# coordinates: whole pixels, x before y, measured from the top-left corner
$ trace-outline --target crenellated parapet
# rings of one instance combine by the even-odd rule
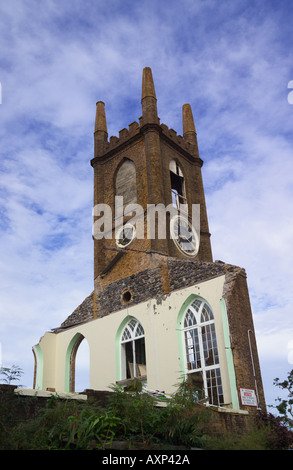
[[[181,148],[189,153],[192,153],[194,149],[194,145],[187,139],[183,136],[177,133],[174,129],[170,128],[165,124],[162,123],[160,126],[162,130],[162,135],[166,137],[171,140],[174,144],[179,145]]]
[[[109,139],[105,140],[101,140],[95,143],[100,147],[100,151],[94,156],[98,157],[102,157],[110,152],[114,151],[127,143],[139,138],[145,129],[145,125],[141,126],[138,122],[134,121],[127,127],[120,130],[118,136],[112,135]],[[180,147],[183,151],[195,156],[198,157],[197,146],[189,141],[189,139],[179,134],[173,129],[168,127],[166,124],[162,123],[162,124],[155,126],[158,131],[169,143]]]
[[[199,158],[197,142],[197,136],[190,104],[183,104],[182,111],[183,135],[178,135],[176,131],[165,124],[160,124],[160,120],[157,113],[157,101],[151,68],[145,67],[143,71],[142,90],[142,97],[141,101],[142,107],[142,115],[139,119],[139,122],[134,121],[126,128],[121,129],[118,136],[112,136],[108,139],[105,109],[105,104],[101,101],[97,102],[96,110],[95,129],[94,136],[95,144],[94,157],[104,157],[107,153],[115,150],[139,137],[145,132],[150,129],[155,129],[169,142],[178,146],[183,150],[195,158]]]

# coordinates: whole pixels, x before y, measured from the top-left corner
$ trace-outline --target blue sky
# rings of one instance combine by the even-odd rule
[[[293,79],[293,1],[150,0],[132,1],[103,0],[69,1],[0,0],[0,80],[2,87],[2,102],[0,106],[0,238],[1,245],[0,268],[0,338],[3,366],[17,364],[25,370],[22,384],[32,387],[33,365],[32,347],[46,331],[59,325],[93,289],[92,201],[93,172],[89,163],[93,155],[93,132],[96,101],[105,101],[109,135],[114,135],[141,116],[141,80],[143,67],[150,66],[153,72],[161,121],[182,134],[181,110],[184,103],[191,103],[197,130],[200,155],[204,162],[203,173],[214,258],[243,267],[247,273],[266,397],[270,404],[281,393],[272,385],[275,377],[284,378],[293,367],[292,267],[293,119],[293,105],[288,102],[288,82]]]

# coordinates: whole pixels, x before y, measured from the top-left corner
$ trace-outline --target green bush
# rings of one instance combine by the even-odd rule
[[[173,444],[177,444],[184,445],[188,447],[203,447],[204,441],[203,426],[211,417],[210,411],[205,407],[200,406],[201,392],[195,389],[191,382],[185,381],[178,385],[177,391],[169,402],[168,405],[164,411],[165,417],[165,426],[164,424],[165,433],[164,438]]]
[[[178,391],[171,399],[167,399],[163,402],[159,399],[141,390],[141,384],[136,380],[130,389],[126,391],[119,387],[114,387],[112,395],[110,399],[110,409],[121,418],[125,426],[123,437],[130,441],[135,440],[141,440],[146,446],[157,443],[163,443],[177,445],[202,447],[203,443],[202,438],[203,436],[202,425],[209,417],[209,412],[206,408],[198,407],[198,394],[190,384],[185,382],[178,387]]]
[[[91,449],[105,449],[105,447],[110,446],[115,435],[116,430],[121,424],[121,420],[110,411],[105,410],[98,413],[86,407],[80,411],[68,417],[65,423],[57,423],[50,429],[48,438],[51,448],[58,449],[93,450]]]
[[[157,406],[157,399],[150,395],[141,391],[139,385],[136,389],[136,384],[134,381],[134,387],[125,392],[122,388],[114,386],[113,393],[110,397],[109,405],[110,409],[115,415],[120,417],[123,425],[116,437],[126,439],[130,442],[134,440],[140,440],[147,446],[152,442],[159,442],[162,436],[162,430],[164,418],[161,408]]]

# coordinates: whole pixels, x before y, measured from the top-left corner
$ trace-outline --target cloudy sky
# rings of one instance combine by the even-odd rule
[[[214,258],[243,267],[247,273],[266,397],[270,404],[281,392],[272,384],[275,377],[285,378],[293,366],[292,266],[293,224],[292,218],[293,168],[293,106],[290,102],[288,84],[293,78],[293,2],[289,0],[270,1],[260,0],[122,0],[42,0],[0,0],[0,75],[1,89],[0,120],[0,212],[0,277],[0,338],[3,366],[16,364],[23,368],[22,384],[32,388],[33,364],[32,347],[46,331],[59,325],[93,289],[92,198],[93,173],[89,162],[93,155],[93,132],[96,100],[105,101],[109,136],[141,117],[141,80],[143,67],[150,66],[153,72],[161,121],[182,134],[181,109],[184,103],[191,103],[198,135],[200,155],[204,162],[203,172]]]

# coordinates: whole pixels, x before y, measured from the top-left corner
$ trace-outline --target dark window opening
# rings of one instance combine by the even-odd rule
[[[176,161],[171,161],[170,166],[171,193],[172,195],[172,202],[175,207],[179,209],[179,205],[182,204],[186,204],[185,184],[183,175],[181,170],[179,166]]]
[[[124,329],[121,340],[122,354],[121,358],[122,374],[122,379],[132,379],[146,376],[146,363],[145,340],[143,327],[136,319],[132,318],[127,324]]]
[[[143,338],[137,340],[126,343],[125,344],[126,369],[126,378],[131,379],[142,376],[146,375],[146,367],[145,346],[145,342]]]

